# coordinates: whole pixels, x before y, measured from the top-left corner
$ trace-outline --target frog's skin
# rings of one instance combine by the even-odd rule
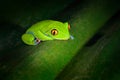
[[[68,40],[70,38],[69,29],[68,30],[69,25],[68,22],[63,23],[58,21],[50,20],[43,20],[45,21],[41,21],[31,26],[25,33],[25,34],[22,35],[22,41],[27,44],[30,45],[36,45],[40,43],[40,41],[53,40]]]

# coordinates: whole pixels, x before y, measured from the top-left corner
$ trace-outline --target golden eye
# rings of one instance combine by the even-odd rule
[[[59,32],[55,29],[51,30],[51,32],[52,35],[57,35],[58,33]]]

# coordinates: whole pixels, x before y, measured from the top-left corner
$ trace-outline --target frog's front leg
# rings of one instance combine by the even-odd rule
[[[40,30],[35,32],[35,36],[42,41],[51,40],[53,40],[53,38],[48,35],[47,34],[42,32]]]
[[[27,31],[26,33],[22,35],[22,38],[23,42],[29,45],[35,45],[39,44],[41,40],[37,37],[35,36],[34,31]]]

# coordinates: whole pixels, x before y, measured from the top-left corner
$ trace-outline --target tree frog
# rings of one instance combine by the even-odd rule
[[[25,44],[32,45],[36,45],[40,43],[41,41],[54,40],[68,40],[70,37],[69,28],[70,30],[70,24],[69,26],[68,22],[63,23],[63,22],[52,20],[44,20],[42,21],[41,21],[33,25],[29,28],[27,30],[22,36],[22,40]]]

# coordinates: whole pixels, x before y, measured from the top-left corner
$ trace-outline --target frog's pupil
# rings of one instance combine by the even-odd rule
[[[52,35],[57,35],[58,33],[59,32],[55,29],[54,28],[51,32]]]
[[[53,35],[55,35],[55,31],[53,31]]]

